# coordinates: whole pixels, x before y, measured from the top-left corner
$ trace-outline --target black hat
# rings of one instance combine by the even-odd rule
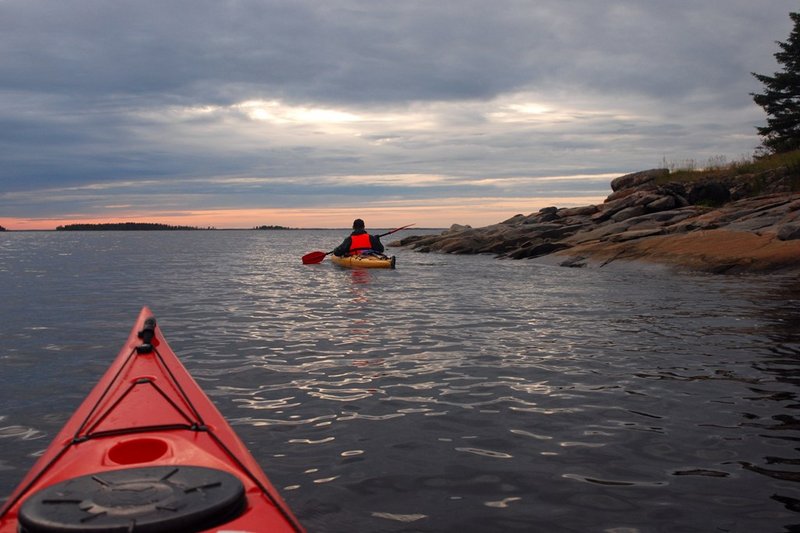
[[[365,224],[363,220],[361,219],[355,219],[353,223],[353,229],[363,229],[365,228]]]

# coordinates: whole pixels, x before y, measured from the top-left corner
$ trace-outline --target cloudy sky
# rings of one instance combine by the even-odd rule
[[[749,94],[763,89],[750,73],[772,74],[780,69],[773,56],[792,28],[789,12],[799,10],[796,0],[323,0],[0,0],[0,224],[10,229],[52,228],[62,223],[133,220],[226,228],[274,224],[296,227],[347,227],[355,216],[366,218],[368,227],[485,225],[550,205],[569,206],[598,203],[610,193],[609,181],[620,174],[659,166],[749,157],[760,142],[755,129],[767,118]]]

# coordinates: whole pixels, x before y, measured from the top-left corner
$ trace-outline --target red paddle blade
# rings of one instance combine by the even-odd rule
[[[327,254],[324,252],[319,251],[315,251],[310,253],[303,256],[302,261],[303,264],[315,264],[319,263],[324,259]]]

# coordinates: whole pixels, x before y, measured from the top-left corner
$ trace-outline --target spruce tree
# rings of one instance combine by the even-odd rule
[[[766,127],[757,127],[759,135],[763,138],[762,145],[769,153],[782,153],[800,148],[800,13],[789,13],[794,23],[794,28],[786,42],[777,42],[781,50],[774,54],[779,64],[783,66],[783,70],[770,76],[751,73],[766,87],[763,94],[751,94],[756,104],[762,107],[768,115]]]

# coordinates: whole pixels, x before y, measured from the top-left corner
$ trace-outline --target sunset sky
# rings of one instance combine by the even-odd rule
[[[552,205],[564,207],[600,203],[610,193],[609,182],[618,175],[656,167],[748,158],[760,142],[755,130],[767,118],[749,94],[763,89],[751,73],[771,74],[780,69],[773,56],[792,28],[789,12],[799,10],[796,0],[674,0],[659,2],[648,0],[409,0],[0,0],[0,225],[10,229],[50,229],[68,223],[139,221],[231,228],[276,225],[296,227],[346,227],[358,216],[374,229],[415,223],[420,227],[445,227],[455,223],[482,226]]]

